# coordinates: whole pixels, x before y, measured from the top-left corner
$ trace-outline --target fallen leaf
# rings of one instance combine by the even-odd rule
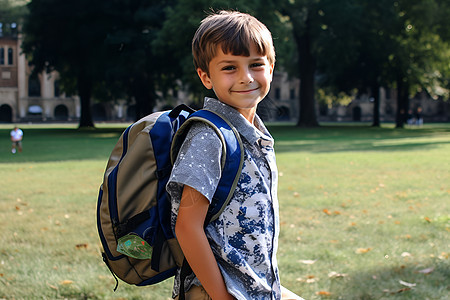
[[[411,290],[411,288],[403,288],[396,291],[392,292],[389,293],[393,295],[396,294]]]
[[[416,283],[410,283],[400,280],[399,281],[400,284],[411,288],[416,286]]]
[[[310,265],[314,264],[317,260],[299,260],[299,262],[303,264]]]
[[[331,215],[331,212],[327,209],[323,209],[323,212],[328,215]]]
[[[88,246],[88,244],[84,243],[80,244],[77,244],[76,247],[75,245],[76,249],[82,249],[83,247],[85,250]]]
[[[426,217],[424,217],[425,221],[428,221],[426,222],[431,223],[432,222],[430,218]]]
[[[338,273],[338,272],[333,271],[329,273],[328,276],[330,278],[342,278],[347,276],[347,274]]]
[[[320,291],[315,293],[317,294],[315,295],[325,296],[329,296],[332,294],[330,292],[324,291]]]
[[[434,271],[434,267],[429,267],[431,268],[428,268],[417,271],[417,273],[428,274],[432,273]]]
[[[372,250],[372,248],[368,247],[370,248],[359,248],[355,251],[357,254],[361,254],[366,253]]]
[[[308,275],[306,279],[302,278],[297,278],[296,280],[300,282],[313,283],[319,280],[318,278],[317,278],[313,275]]]
[[[48,283],[46,283],[48,287],[49,286],[51,289],[58,290],[58,287],[55,286]]]
[[[62,285],[68,285],[73,283],[73,281],[69,280],[64,280],[59,283]]]

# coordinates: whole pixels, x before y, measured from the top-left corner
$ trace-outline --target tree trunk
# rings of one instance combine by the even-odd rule
[[[404,81],[402,77],[397,78],[397,103],[396,124],[396,128],[403,128],[406,121],[408,111],[409,107],[409,87],[408,83]]]
[[[141,76],[137,76],[135,80],[132,84],[133,95],[135,99],[136,103],[136,107],[135,116],[136,121],[147,115],[152,113],[155,101],[155,94],[152,89],[153,85],[149,80],[144,80],[148,76],[143,75]]]
[[[379,89],[380,89],[379,85],[375,84],[372,88],[372,95],[374,99],[373,105],[374,103],[373,110],[373,122],[372,126],[375,127],[380,127],[380,98]]]
[[[315,103],[315,74],[316,66],[315,59],[311,52],[311,42],[309,21],[307,19],[305,30],[299,30],[294,28],[294,33],[298,51],[299,61],[300,84],[299,107],[299,117],[297,126],[304,127],[314,127],[318,126]]]
[[[92,86],[92,82],[82,71],[78,78],[78,91],[80,99],[81,105],[81,113],[79,123],[79,128],[88,127],[94,127],[93,118],[92,120],[91,103]]]

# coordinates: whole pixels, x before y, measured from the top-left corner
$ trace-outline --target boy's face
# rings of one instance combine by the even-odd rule
[[[205,87],[213,90],[220,101],[229,105],[235,108],[245,117],[250,120],[255,113],[257,104],[266,96],[269,91],[272,78],[274,65],[269,63],[267,56],[262,56],[258,54],[254,45],[250,46],[250,56],[238,56],[224,53],[219,45],[216,52],[216,56],[209,62],[209,75],[204,71],[199,68],[197,71],[200,78]]]

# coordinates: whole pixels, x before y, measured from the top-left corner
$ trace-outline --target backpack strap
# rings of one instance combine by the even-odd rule
[[[221,163],[222,175],[219,181],[218,186],[211,202],[206,220],[205,225],[214,220],[221,214],[232,197],[235,190],[243,167],[244,153],[242,141],[239,133],[235,127],[226,119],[213,111],[203,109],[191,114],[176,133],[173,139],[171,150],[171,160],[173,165],[178,154],[180,148],[193,122],[204,122],[213,128],[222,142],[222,154]]]

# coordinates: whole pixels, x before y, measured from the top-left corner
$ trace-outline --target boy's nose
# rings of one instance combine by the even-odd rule
[[[252,75],[250,70],[248,69],[244,69],[241,71],[240,78],[240,83],[245,84],[246,84],[250,83],[254,81],[254,79]]]

